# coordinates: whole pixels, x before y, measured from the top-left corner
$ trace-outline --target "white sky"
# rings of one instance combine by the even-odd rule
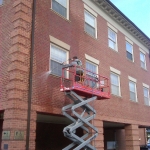
[[[142,31],[150,38],[150,0],[110,0],[123,14],[127,17]]]

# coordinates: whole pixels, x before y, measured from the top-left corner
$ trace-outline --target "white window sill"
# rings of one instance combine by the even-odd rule
[[[112,48],[108,46],[108,48],[117,53],[118,53],[118,50],[114,49],[112,49]]]
[[[138,103],[138,101],[136,100],[131,100],[130,98],[130,101],[134,103]]]
[[[51,11],[63,19],[70,23],[71,21],[67,18],[64,17],[58,13],[54,10],[50,8]]]
[[[94,39],[97,40],[97,37],[94,37],[84,30],[85,33]]]
[[[111,94],[112,96],[117,97],[122,99],[122,96],[116,95],[112,93]]]
[[[145,68],[141,67],[141,69],[147,72],[148,70]]]

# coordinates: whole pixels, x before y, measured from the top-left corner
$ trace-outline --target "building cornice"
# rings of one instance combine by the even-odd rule
[[[139,29],[132,21],[128,18],[114,5],[108,0],[91,0],[95,3],[106,13],[118,23],[133,36],[138,40],[145,46],[149,49],[150,49],[150,38]]]

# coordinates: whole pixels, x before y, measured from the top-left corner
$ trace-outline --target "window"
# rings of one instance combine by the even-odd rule
[[[96,28],[96,19],[93,15],[86,11],[84,12],[85,20],[85,31],[92,36],[96,38],[97,38],[97,34],[96,31],[97,33]]]
[[[143,87],[144,97],[144,101],[145,105],[146,105],[150,106],[149,93],[149,89],[145,87]]]
[[[108,29],[108,44],[111,49],[112,47],[112,49],[117,51],[117,36],[115,32],[109,28]]]
[[[126,41],[126,48],[127,58],[132,61],[133,61],[133,47],[130,43]]]
[[[50,58],[50,67],[51,73],[56,75],[61,76],[62,72],[62,63],[66,61],[67,59],[67,51],[66,51],[59,47],[52,44],[51,43]]]
[[[68,7],[69,5],[68,4],[69,0],[52,0],[52,9],[64,17],[68,19]]]
[[[141,52],[140,51],[140,55],[141,67],[144,69],[146,69],[146,63],[145,54]]]
[[[116,73],[111,72],[110,76],[111,82],[111,93],[118,96],[121,96],[120,91],[120,79],[119,75],[115,74]]]
[[[130,95],[130,100],[135,101],[136,103],[137,99],[136,87],[136,83],[132,81],[129,81],[129,85]]]
[[[0,0],[0,5],[4,4],[3,3],[3,0]]]
[[[86,76],[88,79],[92,79],[89,81],[90,80],[86,81],[89,83],[85,83],[91,86],[92,87],[93,87],[97,84],[93,81],[97,78],[96,77],[98,70],[98,66],[95,64],[91,62],[87,61],[86,62],[86,70],[90,72],[86,72]]]

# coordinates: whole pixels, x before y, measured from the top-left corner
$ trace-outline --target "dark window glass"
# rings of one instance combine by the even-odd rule
[[[56,1],[54,0],[52,0],[52,9],[54,10],[61,15],[66,18],[67,18],[67,9]]]

